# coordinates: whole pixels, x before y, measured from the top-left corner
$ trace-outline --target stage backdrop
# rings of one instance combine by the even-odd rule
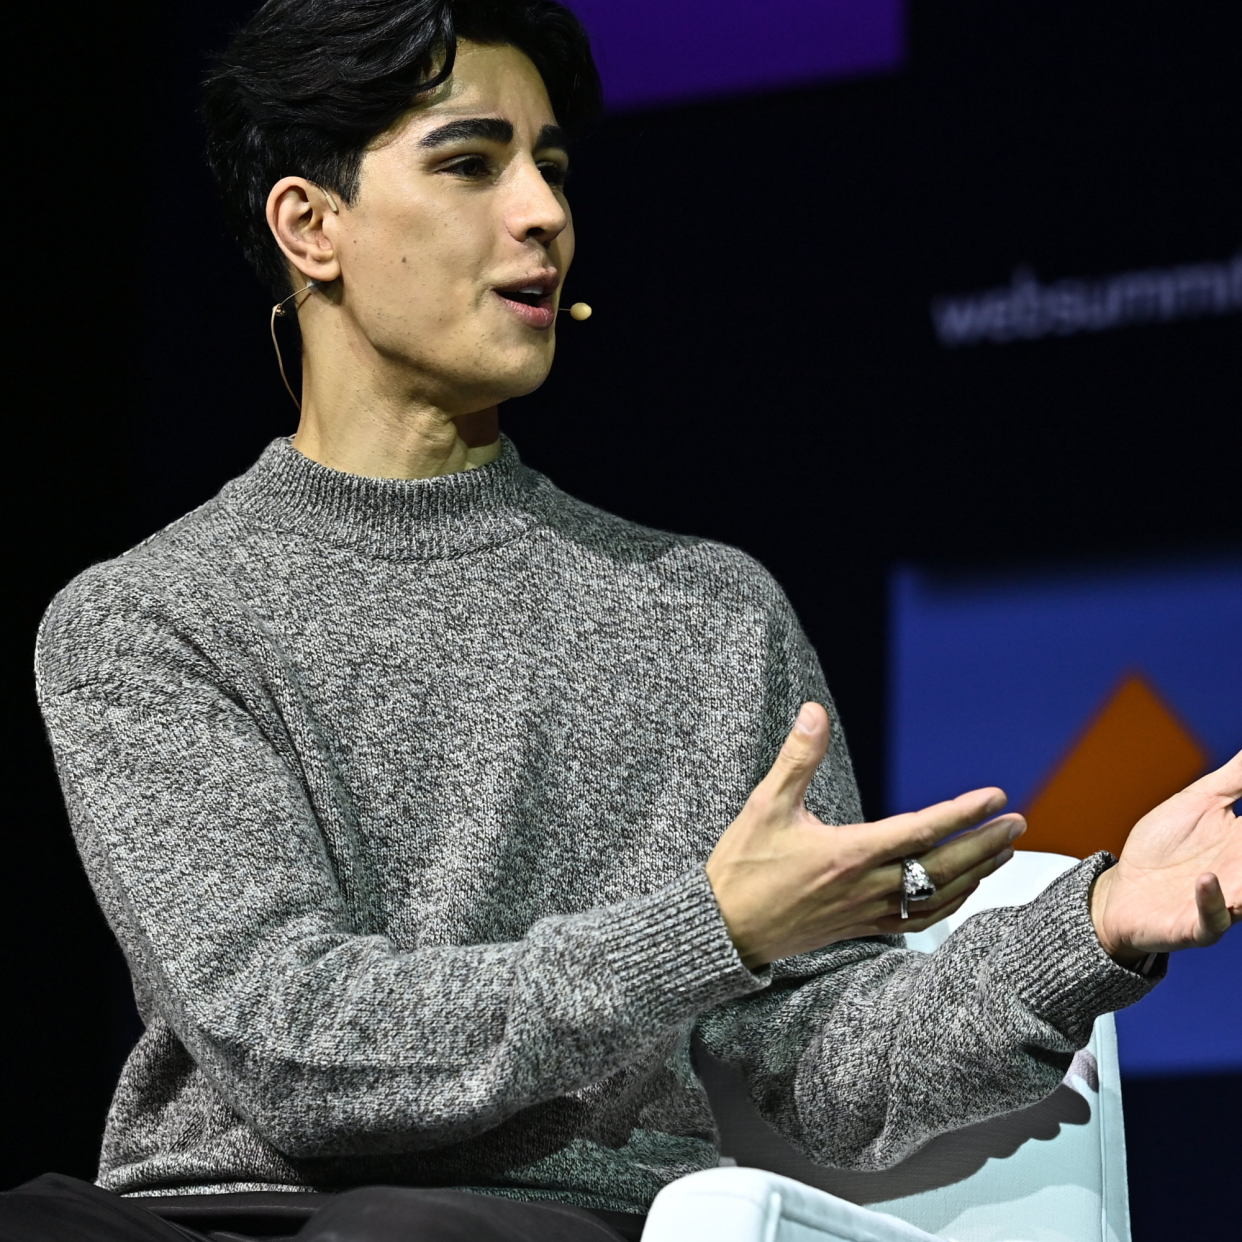
[[[1152,806],[1242,749],[1242,562],[1242,558],[1159,566],[1112,566],[1023,575],[937,574],[902,568],[892,579],[890,809],[911,809],[983,785],[1001,785],[1031,824],[1019,846],[1083,857],[1101,848],[1119,853],[1134,822]],[[1242,1070],[1242,938],[1235,933],[1210,951],[1177,955],[1166,983],[1140,1005],[1117,1015],[1123,1068],[1127,1076]]]
[[[1242,458],[1242,326],[1236,260],[1242,240],[1242,7],[1213,0],[1048,0],[1036,6],[981,0],[910,0],[901,26],[868,26],[901,15],[884,0],[752,0],[742,18],[723,0],[579,0],[600,52],[612,113],[575,156],[571,190],[580,247],[566,293],[596,306],[590,323],[564,324],[553,378],[503,416],[525,459],[575,495],[636,520],[739,544],[769,566],[789,593],[826,667],[871,816],[885,807],[887,582],[892,564],[973,565],[1242,548],[1236,465]],[[271,303],[229,240],[204,162],[196,109],[206,61],[258,0],[123,0],[107,6],[12,5],[11,72],[37,210],[23,213],[12,284],[22,307],[9,372],[14,500],[9,658],[17,714],[3,908],[5,959],[0,1183],[7,1186],[50,1169],[93,1177],[105,1106],[137,1026],[121,962],[77,864],[29,683],[34,627],[52,592],[93,560],[114,554],[208,498],[296,422],[267,338]],[[1242,1073],[1130,1078],[1126,1090],[1136,1241],[1232,1236]],[[1186,757],[1211,740],[1152,668],[1126,696],[1173,708]],[[82,219],[107,243],[106,281],[82,281]],[[1057,745],[1068,748],[1130,671],[1117,668]],[[1066,752],[1054,746],[1030,771],[1030,795]],[[650,71],[674,47],[677,78]]]

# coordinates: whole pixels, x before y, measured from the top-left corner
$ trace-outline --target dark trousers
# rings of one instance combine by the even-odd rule
[[[0,1242],[251,1242],[255,1239],[307,1242],[639,1242],[644,1217],[625,1213],[594,1212],[568,1206],[527,1202],[455,1190],[367,1187],[337,1194],[228,1194],[126,1199],[74,1178],[50,1173],[0,1196]]]

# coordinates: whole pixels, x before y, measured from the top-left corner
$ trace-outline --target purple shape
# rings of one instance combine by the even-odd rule
[[[608,108],[616,110],[822,81],[829,79],[896,69],[904,58],[904,0],[565,0],[588,28],[603,80]]]

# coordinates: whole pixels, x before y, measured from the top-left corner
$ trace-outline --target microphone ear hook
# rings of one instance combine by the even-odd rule
[[[324,283],[313,279],[308,279],[307,284],[301,289],[295,291],[276,304],[273,308],[273,314],[278,317],[284,317],[286,313],[284,309],[288,302],[306,292],[312,292]]]
[[[273,306],[270,325],[271,337],[276,354],[282,380],[296,408],[301,414],[301,404],[293,391],[286,374],[276,332],[276,318],[286,316],[285,305],[304,293],[311,294],[325,282],[309,279],[304,287],[292,293]],[[578,301],[568,308],[560,308],[562,313],[567,313],[575,320],[581,322],[590,318],[593,312],[590,305]],[[302,303],[295,306],[295,311],[301,308]]]
[[[286,374],[276,332],[276,318],[286,316],[285,305],[304,293],[312,293],[321,286],[323,282],[309,278],[307,284],[302,288],[292,293],[272,307],[270,324],[271,338],[277,357],[281,378],[296,408],[301,414],[301,404],[293,391]],[[295,304],[295,311],[305,304]]]

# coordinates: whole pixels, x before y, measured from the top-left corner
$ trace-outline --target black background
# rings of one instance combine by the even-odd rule
[[[1001,285],[1024,262],[1049,279],[1232,257],[1242,245],[1242,10],[1214,1],[998,5],[980,0],[914,0],[909,68],[893,76],[612,118],[576,156],[572,186],[580,252],[566,294],[596,306],[589,324],[563,323],[557,369],[541,391],[506,408],[504,424],[526,459],[575,494],[638,521],[727,540],[759,556],[783,582],[821,654],[847,728],[869,813],[883,812],[886,573],[902,560],[961,566],[1178,555],[1242,546],[1238,475],[1242,437],[1242,316],[950,352],[935,342],[927,307],[933,295]],[[22,5],[9,19],[4,225],[9,355],[5,388],[9,580],[4,666],[10,719],[7,843],[3,866],[4,1040],[0,1186],[52,1169],[91,1177],[106,1103],[136,1025],[121,963],[77,865],[34,704],[29,655],[39,614],[66,579],[203,501],[296,420],[271,358],[266,297],[225,235],[194,112],[205,56],[252,7],[238,0],[117,2],[104,6]],[[1136,1240],[1227,1229],[1242,1076],[1128,1083],[1126,1099]]]

